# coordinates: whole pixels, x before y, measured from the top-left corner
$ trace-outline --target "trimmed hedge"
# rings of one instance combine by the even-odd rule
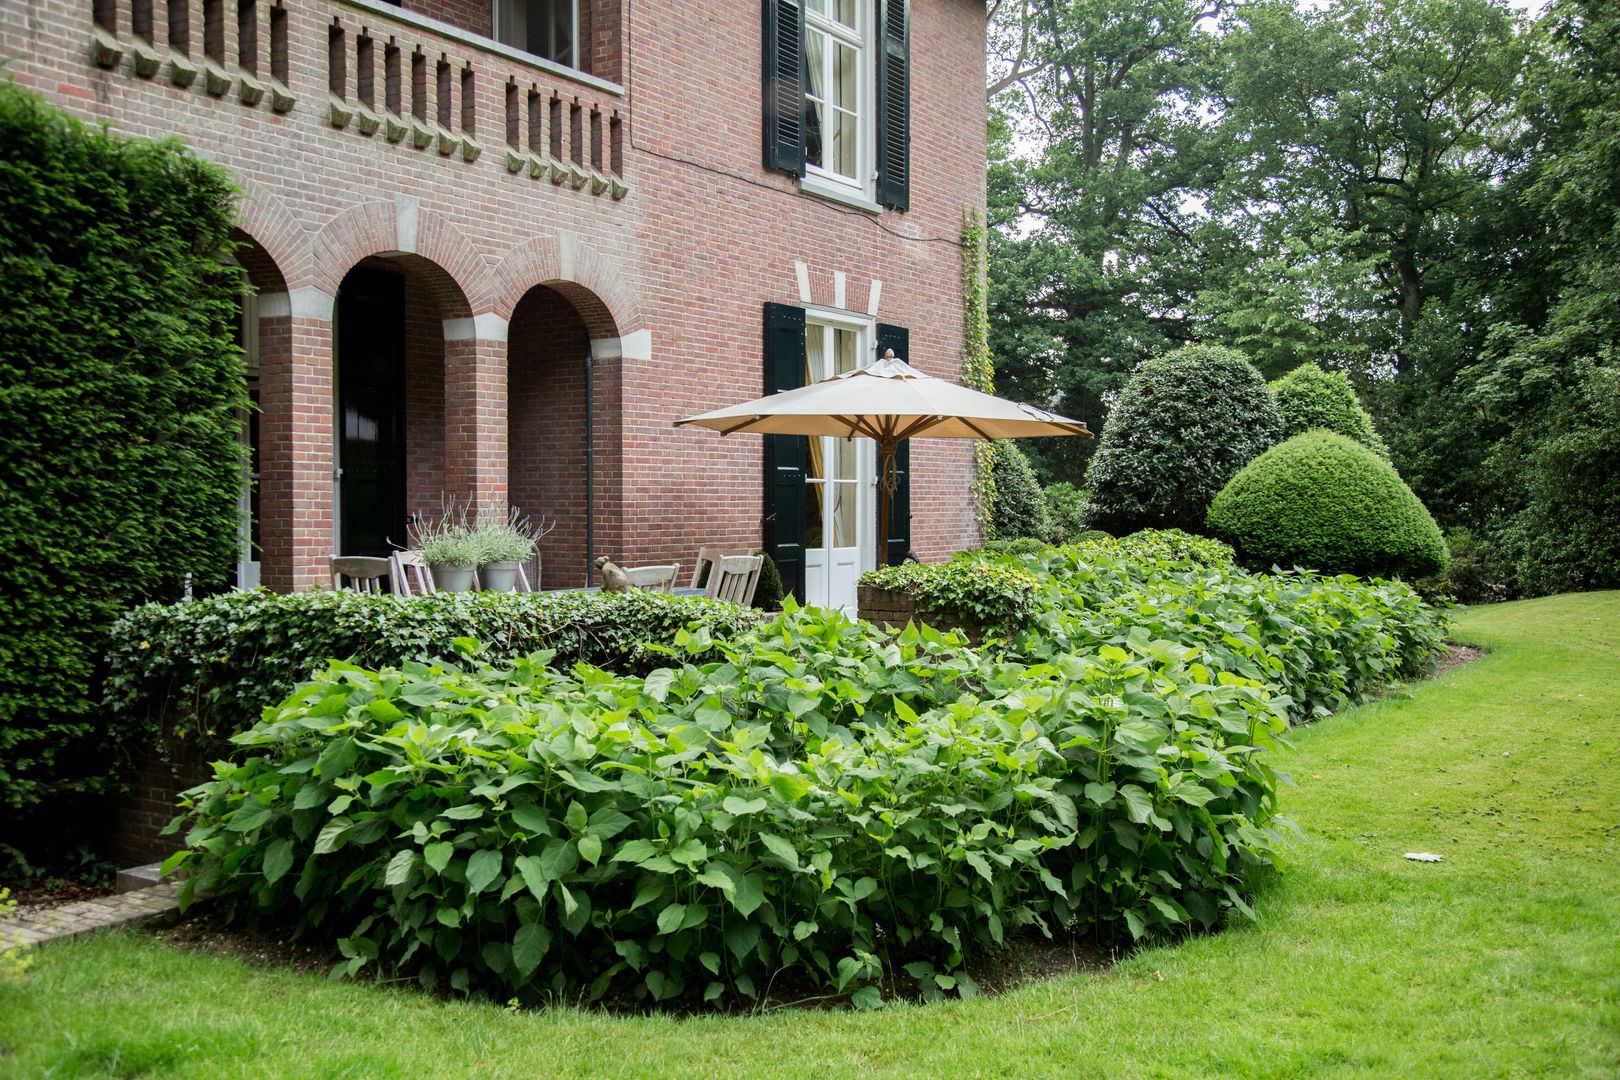
[[[1026,455],[1013,440],[999,440],[992,445],[994,454],[992,472],[996,493],[991,516],[995,539],[1004,541],[1024,538],[1049,539],[1053,526],[1043,491]]]
[[[667,645],[688,625],[700,621],[716,638],[732,637],[766,618],[762,613],[722,601],[675,597],[638,589],[619,594],[565,593],[513,594],[482,592],[409,598],[331,590],[278,594],[262,590],[229,593],[189,603],[144,606],[127,614],[114,628],[105,698],[113,735],[125,746],[174,731],[222,745],[336,658],[372,668],[453,656],[457,638],[477,638],[494,656],[515,658],[549,648],[563,668],[579,662],[622,672],[643,672],[664,661],[654,646]]]
[[[1420,577],[1441,573],[1447,566],[1447,551],[1437,523],[1389,464],[1349,438],[1326,431],[1312,431],[1284,442],[1245,467],[1213,501],[1207,519],[1208,528],[1232,542],[1245,562],[1254,565],[1300,566],[1331,573]]]
[[[24,818],[46,800],[60,800],[50,812],[51,830],[60,836],[66,806],[80,794],[105,787],[107,767],[93,705],[98,662],[116,617],[140,600],[178,595],[186,572],[199,588],[224,579],[234,556],[241,463],[237,439],[246,386],[232,331],[241,284],[220,262],[234,216],[234,192],[224,172],[174,144],[131,140],[62,117],[11,83],[0,83],[0,367],[0,643],[0,816],[4,841],[26,847],[36,832]]]
[[[1099,447],[1086,473],[1088,526],[1120,535],[1146,528],[1200,529],[1211,499],[1247,463],[1280,439],[1283,420],[1260,374],[1242,353],[1215,344],[1191,345],[1146,361],[1133,376],[1107,419]]]
[[[1350,438],[1371,450],[1383,461],[1390,461],[1388,447],[1375,428],[1371,415],[1365,410],[1347,376],[1341,372],[1327,372],[1312,362],[1298,367],[1268,385],[1284,421],[1284,440],[1314,429],[1325,429]]]
[[[250,755],[193,794],[185,898],[207,888],[236,920],[269,920],[339,943],[346,975],[373,965],[417,975],[425,986],[535,1001],[547,994],[625,1001],[705,1001],[830,990],[872,1007],[896,979],[928,998],[974,990],[962,966],[1022,927],[1130,933],[1217,926],[1229,915],[1253,917],[1242,893],[1278,855],[1277,778],[1263,760],[1285,721],[1259,683],[1211,671],[1185,652],[1129,647],[1030,666],[991,661],[954,638],[912,630],[896,639],[830,611],[795,611],[720,649],[721,662],[694,663],[711,642],[682,634],[685,662],[635,678],[582,668],[564,677],[533,661],[375,673],[337,664],[236,740]]]

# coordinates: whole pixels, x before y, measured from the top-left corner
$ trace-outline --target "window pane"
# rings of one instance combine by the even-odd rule
[[[856,27],[856,0],[831,0],[832,7],[829,13],[836,21],[852,28]],[[821,10],[818,6],[813,10]]]
[[[827,0],[808,0],[806,11],[821,14],[825,14],[827,10]]]
[[[836,65],[831,102],[834,106],[851,111],[858,110],[858,50],[839,43],[836,47]]]
[[[822,505],[824,486],[820,481],[807,484],[806,503],[807,512],[806,529],[806,548],[818,548],[824,545],[823,509]],[[814,448],[820,441],[812,438],[811,443]]]
[[[840,480],[853,480],[857,478],[858,445],[854,439],[841,439],[832,439],[834,446],[834,478]]]
[[[850,547],[856,544],[856,509],[857,485],[850,483],[837,483],[832,485],[834,502],[833,515],[834,547]]]
[[[825,66],[826,60],[826,40],[823,34],[812,30],[807,30],[805,41],[807,61],[808,81],[806,86],[805,149],[807,163],[823,167],[822,139],[824,107],[822,103],[826,90]]]
[[[858,366],[857,344],[858,336],[854,331],[837,328],[834,332],[835,373],[840,374],[855,370]]]
[[[553,29],[550,58],[559,63],[574,67],[573,32],[573,0],[547,0],[552,10],[552,23]]]
[[[825,327],[812,324],[807,327],[806,336],[806,384],[817,382],[828,376],[825,353]]]

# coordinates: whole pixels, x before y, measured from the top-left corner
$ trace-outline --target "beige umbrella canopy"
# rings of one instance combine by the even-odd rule
[[[678,425],[699,425],[727,435],[737,432],[842,437],[864,436],[876,440],[882,461],[881,516],[878,552],[879,565],[886,563],[890,500],[897,486],[893,456],[899,442],[913,437],[987,439],[1090,434],[1084,423],[928,376],[896,358],[891,350],[871,366],[838,374],[807,386],[674,422]]]

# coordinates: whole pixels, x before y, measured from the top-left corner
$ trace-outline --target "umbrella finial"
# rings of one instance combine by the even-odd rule
[[[883,359],[895,359],[895,354],[892,348],[886,349],[884,354]]]

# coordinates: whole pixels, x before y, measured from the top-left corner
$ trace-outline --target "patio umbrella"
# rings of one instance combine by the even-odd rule
[[[1084,423],[928,376],[888,352],[871,366],[838,374],[813,384],[674,422],[676,426],[697,425],[728,435],[736,432],[844,437],[865,436],[876,441],[881,459],[879,565],[886,564],[891,499],[898,484],[894,461],[896,445],[909,438],[966,438],[987,440],[1036,436],[1091,435]]]

